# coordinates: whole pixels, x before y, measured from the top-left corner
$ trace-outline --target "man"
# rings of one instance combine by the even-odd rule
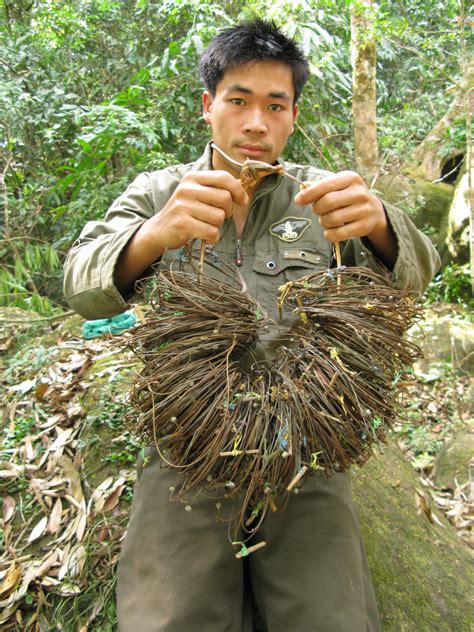
[[[343,264],[367,266],[392,278],[395,285],[422,291],[440,263],[432,246],[403,213],[374,197],[356,172],[333,174],[301,165],[285,164],[286,171],[309,184],[304,190],[283,176],[271,175],[246,192],[238,181],[240,170],[209,145],[198,162],[141,175],[112,206],[103,222],[88,223],[66,261],[65,292],[72,307],[88,318],[106,317],[124,311],[134,284],[159,258],[165,263],[176,256],[176,250],[194,238],[207,241],[222,260],[238,265],[251,293],[274,318],[278,286],[317,269],[327,269],[332,261],[332,242],[343,241]],[[198,491],[187,513],[181,503],[168,501],[176,473],[162,467],[155,449],[150,447],[139,469],[130,523],[121,558],[118,585],[119,629],[125,632],[238,632],[252,630],[249,605],[252,598],[257,604],[269,632],[356,632],[380,630],[376,604],[346,475],[309,478],[284,511],[267,517],[258,534],[268,545],[241,562],[227,540],[227,524],[215,519],[217,501]],[[297,46],[272,24],[258,20],[225,30],[213,40],[201,59],[201,71],[206,87],[203,97],[204,120],[210,125],[214,144],[234,161],[243,162],[247,157],[273,164],[278,161],[298,115],[296,103],[308,75],[308,63]],[[280,321],[261,343],[262,353],[271,353],[293,323]],[[224,513],[227,501],[217,503]]]

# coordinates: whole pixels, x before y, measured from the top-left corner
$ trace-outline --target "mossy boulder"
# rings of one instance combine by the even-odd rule
[[[382,199],[404,210],[410,217],[418,228],[430,237],[440,253],[445,263],[451,259],[447,243],[450,207],[454,192],[454,186],[441,183],[433,183],[420,179],[416,179],[399,176],[387,176],[380,177],[376,184],[376,191]]]
[[[446,631],[467,632],[474,629],[474,608],[471,600],[474,572],[470,551],[443,517],[437,516],[444,527],[432,523],[425,513],[418,513],[415,498],[415,490],[420,488],[420,483],[414,471],[401,452],[395,445],[388,445],[383,456],[373,457],[362,469],[353,471],[354,496],[358,507],[361,526],[374,583],[384,632],[416,631],[421,632]]]
[[[89,384],[83,395],[81,403],[87,414],[84,423],[81,436],[84,446],[84,475],[87,479],[88,485],[92,490],[109,476],[117,476],[123,468],[134,468],[140,448],[140,442],[130,435],[125,420],[129,408],[125,402],[132,374],[139,366],[139,361],[131,354],[118,348],[95,359],[85,374]]]

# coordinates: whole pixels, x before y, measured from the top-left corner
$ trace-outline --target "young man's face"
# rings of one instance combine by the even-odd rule
[[[203,96],[204,120],[211,125],[214,143],[236,161],[243,162],[247,158],[272,164],[280,155],[293,128],[297,113],[297,106],[293,104],[294,100],[293,78],[291,69],[286,63],[271,61],[250,63],[226,72],[217,85],[214,98],[206,91]],[[213,151],[213,168],[235,172],[217,151]]]

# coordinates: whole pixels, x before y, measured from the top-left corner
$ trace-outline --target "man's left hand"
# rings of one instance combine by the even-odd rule
[[[389,223],[382,202],[371,193],[360,175],[352,171],[343,171],[316,182],[311,182],[295,196],[295,202],[302,205],[311,204],[315,214],[319,216],[319,221],[325,230],[324,234],[325,238],[332,242],[344,241],[356,237],[368,237],[380,259],[390,267],[394,265],[397,255],[397,242]]]

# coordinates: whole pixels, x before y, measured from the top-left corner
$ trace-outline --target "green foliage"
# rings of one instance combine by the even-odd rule
[[[464,265],[450,264],[444,268],[442,272],[435,277],[428,288],[426,295],[427,302],[430,304],[442,301],[444,302],[461,304],[467,307],[474,307],[474,300],[472,296],[471,281],[469,267],[468,263]]]
[[[456,154],[465,154],[467,143],[467,133],[465,117],[461,116],[456,119],[453,124],[446,128],[444,136],[444,140],[442,148],[440,150],[440,155],[448,158]],[[471,124],[471,134],[474,134],[474,121]]]
[[[118,437],[112,439],[112,445],[113,451],[105,457],[105,461],[117,463],[123,466],[130,466],[135,464],[142,445],[139,440],[131,435],[129,431],[125,431]]]
[[[13,261],[9,256],[8,242],[0,243],[0,256],[5,262],[0,269],[0,305],[8,305],[43,314],[50,312],[53,308],[53,304],[47,296],[47,282],[58,274],[61,268],[57,251],[53,245],[43,243],[39,241],[21,241],[15,238],[15,257]],[[36,275],[43,278],[42,293],[38,291],[32,279]]]
[[[36,424],[36,418],[31,415],[23,418],[17,422],[15,424],[12,428],[5,428],[3,431],[5,436],[2,440],[2,446],[1,453],[5,454],[10,449],[18,446],[21,442],[32,430]]]
[[[0,303],[47,313],[61,302],[61,265],[66,252],[85,222],[102,216],[114,199],[140,171],[157,169],[174,162],[187,162],[198,157],[209,134],[200,114],[201,84],[196,70],[198,57],[218,28],[255,15],[272,19],[288,33],[298,38],[309,58],[311,74],[307,88],[301,99],[299,119],[287,150],[287,157],[335,170],[353,167],[351,119],[350,3],[333,0],[277,0],[270,4],[261,0],[232,1],[162,0],[123,2],[116,0],[41,0],[30,2],[0,4],[2,27],[0,34],[0,115],[4,213],[5,237],[0,243]],[[456,1],[429,3],[425,0],[383,0],[376,9],[378,50],[379,135],[384,163],[397,163],[426,133],[452,100],[450,91],[460,78],[458,8]],[[463,146],[465,133],[461,122],[448,132],[447,148]]]
[[[100,400],[99,408],[99,412],[87,418],[94,426],[104,426],[113,430],[121,429],[123,425],[123,417],[127,410],[127,408],[123,402],[109,398]]]

